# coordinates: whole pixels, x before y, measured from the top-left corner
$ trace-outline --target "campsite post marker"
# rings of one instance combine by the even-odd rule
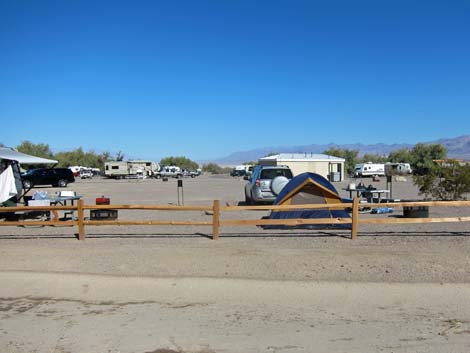
[[[184,195],[183,184],[183,180],[178,179],[177,181],[177,185],[178,201],[178,206],[183,205],[184,207]],[[181,204],[180,201],[180,188],[181,190]]]
[[[213,203],[213,240],[218,240],[219,236],[219,229],[220,223],[219,219],[220,213],[220,201],[218,200],[214,200]]]
[[[84,214],[83,205],[84,201],[80,199],[81,200],[78,200],[77,210],[78,226],[78,239],[80,240],[84,240],[85,235],[84,226]]]
[[[352,221],[351,236],[352,240],[356,240],[357,238],[358,227],[359,207],[359,199],[358,197],[354,197],[353,201],[352,216]]]

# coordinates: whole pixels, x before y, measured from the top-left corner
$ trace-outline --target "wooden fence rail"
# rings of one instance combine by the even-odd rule
[[[77,215],[75,219],[62,221],[54,220],[37,221],[25,220],[0,222],[0,226],[29,226],[34,225],[55,226],[59,225],[68,226],[78,226],[78,240],[85,240],[85,226],[101,226],[105,225],[112,226],[130,225],[171,226],[211,226],[214,240],[218,239],[220,234],[220,228],[226,226],[247,226],[282,225],[291,226],[313,224],[351,224],[351,239],[357,239],[359,224],[401,224],[424,223],[461,222],[470,222],[470,217],[411,218],[396,218],[392,217],[382,218],[360,218],[359,210],[361,205],[369,207],[419,207],[423,206],[444,207],[470,207],[470,201],[432,201],[410,202],[376,203],[360,204],[358,198],[354,198],[352,203],[332,204],[289,205],[283,206],[275,205],[253,206],[221,206],[219,200],[215,200],[211,206],[184,206],[162,205],[85,205],[83,200],[78,200],[77,205],[63,206],[35,206],[1,207],[0,212],[17,212],[40,211],[48,212],[67,211],[74,211]],[[207,214],[212,214],[212,220],[208,221],[154,220],[90,220],[85,218],[85,211],[94,209],[137,210],[160,211],[203,211]],[[225,212],[232,212],[246,210],[252,210],[277,211],[299,209],[347,209],[351,210],[351,218],[275,219],[221,219],[221,215]]]

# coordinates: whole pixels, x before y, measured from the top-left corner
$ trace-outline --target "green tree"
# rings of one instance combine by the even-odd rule
[[[43,158],[50,159],[55,159],[53,154],[49,147],[49,145],[45,144],[35,144],[25,139],[20,145],[16,146],[16,149],[20,152],[30,155]],[[52,165],[42,164],[38,164],[30,165],[26,164],[21,166],[26,169],[43,168],[49,167]]]
[[[172,165],[180,167],[181,169],[194,170],[198,169],[199,167],[198,163],[195,162],[183,156],[179,156],[181,157],[166,157],[161,159],[160,164],[163,165]]]
[[[357,165],[358,159],[358,152],[357,150],[353,150],[343,149],[333,147],[323,152],[325,154],[345,159],[345,169],[346,173],[350,175],[354,173],[354,167],[356,163]]]
[[[440,200],[456,200],[465,199],[464,194],[470,192],[470,165],[461,165],[455,161],[448,161],[444,163],[435,163],[435,167],[430,168],[426,174],[414,176],[414,182],[418,187],[420,194],[424,194],[426,198],[430,195],[434,198]]]
[[[20,142],[22,143],[15,148],[20,152],[38,157],[49,159],[53,158],[54,157],[52,152],[50,149],[48,144],[35,144],[27,140]]]
[[[202,168],[203,172],[206,172],[214,174],[229,174],[232,168],[228,167],[222,167],[217,164],[213,163],[204,164]]]
[[[64,152],[58,152],[55,157],[59,162],[59,167],[80,166],[95,168],[104,169],[104,164],[110,157],[110,152],[96,153],[94,151],[84,152],[81,146],[75,150]]]
[[[438,160],[442,160],[447,158],[447,149],[443,146],[439,144],[423,144],[421,143],[414,146],[410,153],[411,157],[411,166],[415,174],[420,175],[425,175],[431,173],[437,169],[438,165],[433,161]]]
[[[386,156],[382,156],[377,154],[364,154],[360,160],[361,163],[365,163],[369,162],[376,163],[383,163],[387,162],[388,158]]]
[[[421,143],[414,146],[414,148],[410,151],[411,163],[414,173],[413,179],[414,183],[418,188],[420,193],[425,195],[425,197],[431,196],[440,199],[458,199],[461,195],[461,188],[465,189],[465,180],[467,173],[466,169],[461,169],[461,166],[451,161],[447,163],[436,162],[446,160],[447,156],[447,149],[443,146],[439,144],[423,144]]]
[[[393,163],[412,163],[412,155],[410,150],[408,149],[401,149],[394,151],[390,152],[389,156],[388,157],[388,161],[392,162]]]

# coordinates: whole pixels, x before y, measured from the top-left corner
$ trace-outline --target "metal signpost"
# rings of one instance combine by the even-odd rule
[[[177,181],[177,185],[178,201],[178,206],[184,205],[184,195],[183,184],[183,180],[178,179]],[[181,203],[180,201],[181,198]]]

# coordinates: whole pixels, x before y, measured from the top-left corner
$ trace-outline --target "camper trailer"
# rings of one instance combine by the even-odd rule
[[[390,162],[385,164],[385,175],[388,176],[404,176],[412,174],[412,170],[410,164],[408,163],[390,163]]]
[[[159,166],[156,162],[147,160],[134,160],[132,161],[113,161],[105,162],[105,176],[112,178],[142,178],[152,176],[159,171]]]
[[[360,164],[355,164],[354,175],[356,177],[379,176],[385,176],[385,168],[384,164],[374,163],[369,162],[368,163]]]

